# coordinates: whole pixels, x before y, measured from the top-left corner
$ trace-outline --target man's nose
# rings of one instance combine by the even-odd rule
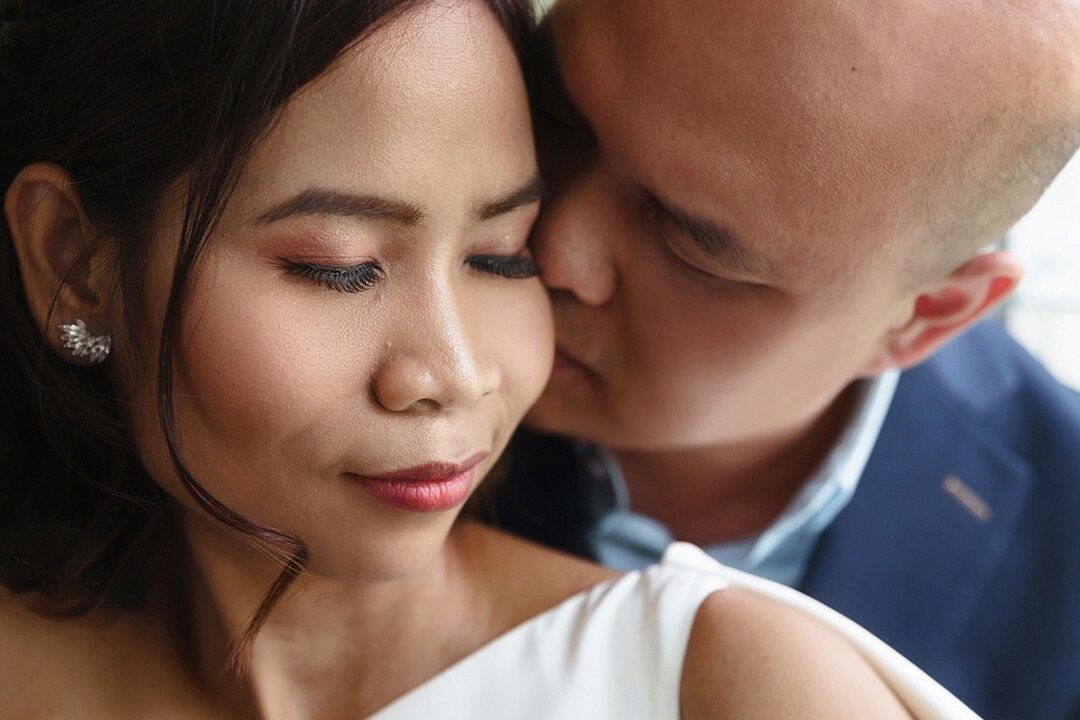
[[[534,231],[531,248],[541,272],[541,277],[548,289],[565,291],[585,305],[602,306],[611,300],[617,288],[617,270],[615,261],[614,244],[621,224],[618,197],[613,183],[598,170],[587,170],[556,189],[548,201]]]
[[[475,337],[454,307],[452,298],[433,299],[418,307],[402,325],[403,332],[388,341],[385,356],[375,372],[372,382],[372,389],[379,405],[392,412],[430,413],[471,406],[498,389],[501,379],[498,364],[480,346],[480,338]]]

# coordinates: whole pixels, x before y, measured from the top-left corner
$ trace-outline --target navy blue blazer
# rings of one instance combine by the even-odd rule
[[[1063,387],[997,326],[985,322],[954,341],[922,365],[903,373],[886,421],[854,497],[819,541],[801,590],[844,613],[899,650],[989,720],[1080,720],[1080,395]],[[587,556],[586,534],[599,515],[596,499],[583,494],[568,442],[554,437],[521,432],[512,459],[509,484],[497,500],[498,520],[510,530],[564,550]]]
[[[819,541],[802,590],[856,620],[902,652],[985,717],[994,720],[1075,720],[1080,717],[1080,395],[1063,387],[997,326],[986,322],[954,341],[925,363],[902,374],[893,403],[853,500]]]

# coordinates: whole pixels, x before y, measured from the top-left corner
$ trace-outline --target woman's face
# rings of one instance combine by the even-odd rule
[[[174,389],[181,456],[197,481],[230,508],[255,521],[301,537],[312,550],[312,571],[332,576],[385,577],[413,571],[432,559],[467,496],[495,461],[517,423],[545,385],[553,354],[549,308],[525,244],[538,210],[537,174],[526,95],[514,51],[495,19],[479,1],[422,7],[385,26],[323,78],[294,97],[258,147],[194,277],[182,321]],[[193,505],[171,470],[155,415],[154,387],[146,382],[132,389],[135,432],[143,460],[154,478],[187,506]],[[165,207],[145,297],[153,321],[160,321],[180,224],[180,203]],[[214,523],[194,512],[191,521],[206,529]]]

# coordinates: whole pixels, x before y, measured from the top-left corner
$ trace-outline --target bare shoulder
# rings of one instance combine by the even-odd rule
[[[843,719],[872,717],[883,720],[912,718],[903,705],[860,655],[839,635],[820,623],[776,602],[731,589],[711,594],[702,605],[695,620],[687,650],[681,688],[682,716],[687,720],[730,718],[778,718],[785,717]]]
[[[188,715],[178,707],[174,710],[162,705],[162,698],[171,697],[198,708],[197,694],[162,645],[149,639],[143,627],[127,618],[86,617],[64,620],[47,617],[34,611],[25,598],[0,589],[0,717],[17,717],[29,720],[60,718],[117,718],[146,716],[145,712],[151,710],[156,718],[180,718]]]

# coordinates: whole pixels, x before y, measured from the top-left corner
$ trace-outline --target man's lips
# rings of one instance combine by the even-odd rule
[[[561,347],[556,346],[554,365],[554,371],[563,370],[569,370],[588,371],[588,368],[571,356]]]

